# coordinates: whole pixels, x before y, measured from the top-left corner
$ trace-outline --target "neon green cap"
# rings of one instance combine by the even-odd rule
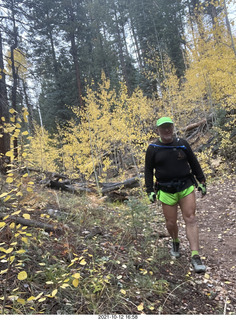
[[[173,122],[170,117],[163,117],[159,119],[158,118],[156,125],[158,126],[156,127],[163,125],[161,124],[169,123],[173,124]]]

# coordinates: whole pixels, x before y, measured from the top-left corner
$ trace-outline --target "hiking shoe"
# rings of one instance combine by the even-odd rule
[[[177,258],[179,258],[180,257],[179,246],[180,245],[179,242],[172,242],[172,247],[170,251],[171,256]]]
[[[191,262],[194,269],[196,273],[205,273],[206,269],[206,267],[202,262],[199,255],[195,255],[191,258]]]

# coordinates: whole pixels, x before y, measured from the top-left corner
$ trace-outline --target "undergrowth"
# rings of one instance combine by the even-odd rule
[[[1,224],[1,281],[0,298],[2,302],[1,310],[2,314],[125,314],[137,314],[144,313],[149,314],[166,313],[164,306],[174,288],[180,284],[188,284],[191,278],[184,276],[189,273],[188,266],[182,266],[181,262],[170,259],[168,245],[169,239],[159,237],[159,231],[164,227],[163,218],[158,212],[160,208],[149,205],[146,198],[131,198],[124,203],[108,203],[106,199],[91,195],[74,195],[57,191],[53,191],[34,185],[27,203],[23,202],[17,209],[25,216],[24,212],[30,212],[28,219],[37,220],[56,226],[55,231],[47,232],[42,229],[29,227],[14,223],[6,215],[5,224]],[[183,279],[175,279],[174,274],[174,268],[183,268]],[[4,211],[9,210],[9,214],[14,214],[8,200],[8,206],[2,201]]]

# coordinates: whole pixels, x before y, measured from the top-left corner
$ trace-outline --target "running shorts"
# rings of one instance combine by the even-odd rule
[[[194,191],[194,187],[193,185],[187,188],[182,191],[174,193],[168,193],[161,190],[158,191],[157,196],[160,201],[165,204],[172,206],[178,203],[180,199],[181,199],[188,195]]]

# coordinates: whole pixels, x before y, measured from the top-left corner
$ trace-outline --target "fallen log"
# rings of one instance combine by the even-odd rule
[[[187,131],[189,131],[198,127],[202,125],[207,123],[207,121],[208,120],[204,119],[200,121],[189,125],[182,129],[182,130],[186,132]]]
[[[92,193],[97,192],[96,189],[92,188],[84,187],[86,186],[81,186],[78,184],[76,184],[72,185],[67,183],[69,182],[60,182],[52,180],[50,180],[46,182],[46,186],[57,190],[66,191],[70,192],[74,194],[79,194],[82,192]]]
[[[95,182],[94,184],[89,183],[91,184],[88,188],[88,183],[84,183],[68,184],[68,182],[60,182],[52,180],[47,180],[46,185],[48,187],[59,190],[66,191],[76,194],[80,194],[81,192],[94,193],[98,193]],[[104,195],[112,191],[118,190],[119,189],[126,188],[130,189],[132,188],[139,187],[140,185],[139,180],[141,176],[137,177],[130,178],[122,182],[106,183],[100,183],[99,185],[101,189],[101,193]]]
[[[30,219],[25,219],[21,217],[13,216],[9,215],[9,216],[7,219],[7,220],[12,221],[18,224],[20,224],[26,226],[38,228],[43,229],[47,232],[58,232],[58,231],[62,232],[62,230],[60,227],[49,224],[42,222]],[[6,217],[6,215],[1,213],[0,214],[0,218],[2,219]]]
[[[139,187],[140,185],[139,181],[140,177],[132,177],[134,178],[130,178],[122,182],[113,183],[103,184],[102,190],[101,191],[103,195],[110,192],[118,189],[127,188],[132,188]]]

